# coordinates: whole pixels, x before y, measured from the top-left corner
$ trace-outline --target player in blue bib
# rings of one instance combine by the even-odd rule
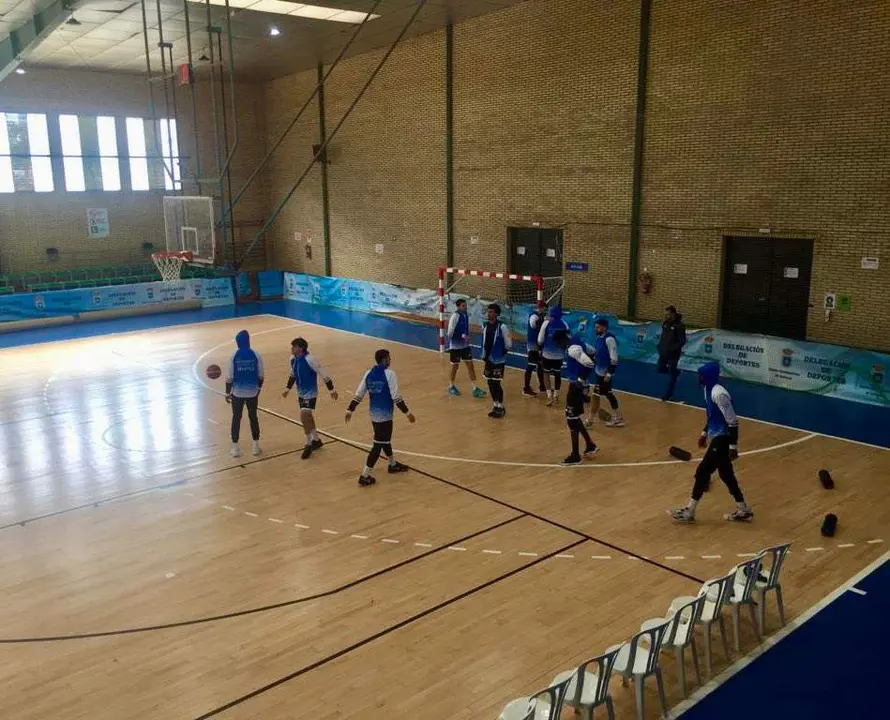
[[[512,340],[510,332],[500,320],[501,310],[500,306],[494,303],[487,306],[487,320],[484,324],[482,333],[483,343],[484,376],[487,380],[493,403],[492,409],[489,413],[489,417],[496,418],[503,418],[506,414],[504,402],[503,380],[508,350],[512,347]]]
[[[746,502],[735,475],[732,462],[738,457],[738,422],[729,393],[719,382],[720,366],[715,360],[701,366],[698,370],[699,383],[703,387],[706,410],[706,423],[698,441],[698,446],[707,450],[696,470],[691,498],[685,507],[669,511],[674,520],[690,523],[695,519],[696,507],[710,484],[710,479],[715,470],[736,502],[736,509],[723,517],[731,521],[750,521],[754,514]]]
[[[382,451],[389,461],[388,472],[393,473],[406,472],[409,468],[395,460],[392,448],[393,420],[394,411],[396,407],[407,416],[409,423],[415,423],[415,417],[409,410],[399,391],[396,374],[390,367],[392,359],[388,350],[381,349],[375,352],[375,366],[365,373],[348,408],[345,418],[347,424],[351,419],[353,413],[366,394],[369,395],[370,415],[374,436],[374,442],[358,482],[360,486],[370,486],[377,482],[371,474]]]
[[[555,305],[549,309],[548,317],[541,325],[538,337],[538,344],[541,348],[542,362],[545,375],[545,383],[548,400],[546,405],[551,406],[557,401],[561,387],[561,375],[562,367],[565,357],[565,351],[555,341],[556,332],[568,332],[568,326],[562,317],[562,309],[560,305]]]
[[[583,460],[580,448],[580,438],[583,437],[585,441],[584,457],[592,457],[599,449],[590,436],[583,423],[584,405],[590,400],[587,396],[587,379],[594,367],[594,361],[591,356],[593,349],[587,346],[577,334],[571,337],[568,331],[561,331],[555,334],[555,341],[566,353],[565,369],[566,379],[569,384],[565,409],[567,425],[570,431],[572,452],[560,463],[567,466],[580,464]]]
[[[586,425],[591,426],[600,407],[600,398],[605,396],[611,407],[611,418],[605,423],[609,427],[623,427],[625,422],[619,409],[619,405],[612,388],[612,380],[618,365],[618,347],[616,338],[609,330],[608,321],[604,318],[600,318],[595,321],[595,342],[594,346],[595,356],[595,365],[594,372],[595,378],[594,395],[591,402],[590,412]]]
[[[282,396],[287,397],[291,388],[296,384],[298,393],[298,400],[301,421],[306,439],[301,459],[308,459],[314,451],[324,446],[317,432],[314,416],[318,395],[318,379],[320,375],[333,401],[339,398],[331,378],[327,376],[315,355],[309,353],[308,342],[300,336],[291,342],[291,370]]]
[[[235,341],[238,349],[228,362],[226,377],[226,401],[231,403],[233,415],[231,429],[232,448],[231,453],[232,457],[240,457],[241,452],[239,446],[240,428],[244,409],[246,406],[253,440],[252,453],[256,457],[261,451],[259,444],[260,430],[258,415],[258,396],[264,381],[264,369],[262,356],[250,347],[249,331],[243,330],[236,334]]]
[[[524,385],[522,395],[528,397],[535,397],[539,394],[531,388],[531,380],[533,372],[537,374],[539,393],[545,393],[547,389],[545,382],[545,377],[541,354],[541,349],[538,343],[539,334],[546,317],[546,304],[542,304],[529,315],[526,328],[527,336],[526,340],[527,360],[525,371]]]
[[[458,370],[461,362],[465,363],[471,383],[473,398],[484,398],[486,393],[476,385],[476,376],[471,344],[471,330],[466,299],[461,298],[456,301],[456,309],[450,318],[447,330],[447,335],[449,346],[449,354],[451,365],[448,393],[453,396],[457,396],[461,394],[455,383]]]

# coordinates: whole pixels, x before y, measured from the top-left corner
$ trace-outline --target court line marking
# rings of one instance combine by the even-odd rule
[[[540,557],[469,589],[417,613],[312,663],[213,709],[199,716],[196,720],[203,720],[218,715],[267,691],[284,684],[304,674],[312,671],[377,640],[403,628],[442,609],[467,598],[498,583],[508,579],[573,548],[588,541],[585,537],[580,539],[546,555]]]
[[[456,542],[465,542],[474,538],[499,529],[509,524],[529,516],[524,513],[519,513],[501,522],[491,525],[459,538],[455,541],[443,544],[411,557],[335,587],[331,589],[281,602],[217,615],[155,625],[94,632],[63,635],[14,638],[0,638],[0,645],[9,644],[27,644],[75,640],[133,634],[195,625],[236,618],[297,605],[335,595],[440,552]],[[582,538],[571,546],[588,540]]]
[[[864,578],[890,560],[890,550],[861,570],[835,590],[820,600],[809,609],[772,635],[765,638],[762,643],[719,675],[692,693],[689,698],[681,702],[671,710],[674,717],[678,717],[687,711],[766,652],[801,626]]]
[[[684,464],[689,461],[676,460],[644,461],[616,463],[601,463],[595,462],[567,468],[559,463],[536,463],[494,460],[438,455],[407,450],[400,448],[398,454],[407,456],[439,461],[512,467],[575,469],[596,469],[674,465]],[[202,353],[193,363],[192,372],[195,381],[217,395],[224,396],[224,392],[207,383],[199,371],[199,366],[208,356],[229,345],[234,345],[234,338],[218,344]],[[739,453],[739,458],[769,452],[802,443],[817,437],[815,432],[781,443]],[[251,333],[251,337],[263,334],[267,334],[303,325],[308,325],[367,338],[375,337],[335,328],[330,328],[309,322],[297,321],[296,325],[283,326]],[[340,436],[319,427],[320,432],[331,439],[353,445],[368,451],[371,445]],[[301,425],[297,419],[261,404],[260,409],[273,416]],[[393,341],[398,344],[417,349],[428,350],[419,346]]]
[[[855,587],[850,587],[849,590],[851,592],[861,596],[866,596],[867,592]]]
[[[884,451],[890,451],[890,448],[840,436],[804,430],[783,424],[747,416],[738,415],[741,419],[803,433],[812,432],[813,435],[846,442]],[[437,349],[390,339],[327,326],[307,320],[300,320],[296,322],[335,331],[342,332],[360,337],[377,339],[394,344],[439,354]],[[660,398],[630,391],[615,389],[616,393],[629,395],[661,403]],[[698,411],[699,413],[703,412],[703,408],[681,402],[672,402],[671,404]],[[282,319],[292,319],[284,316],[264,312],[264,316]],[[523,368],[518,368],[507,365],[507,368],[520,372],[524,372]],[[400,320],[400,322],[412,322],[405,320]],[[649,363],[640,363],[646,365]]]
[[[689,556],[707,560],[715,560],[724,559],[722,554],[708,554],[698,555],[694,553],[690,555],[639,556],[641,558],[631,555],[627,556],[628,560],[647,559],[662,559],[666,561],[673,561],[686,560]],[[883,543],[883,539],[878,538],[862,541],[841,543],[836,545],[837,550],[855,547],[859,545],[871,545]],[[393,545],[412,542],[409,540],[403,540],[387,537],[383,537],[378,542]],[[227,510],[236,510],[231,506],[222,504],[207,498],[195,498],[202,502],[218,505]],[[330,529],[320,529],[323,534],[335,536],[344,535],[348,533]],[[757,552],[741,552],[734,555],[739,558],[752,558],[758,556]],[[482,549],[477,552],[484,554],[504,554],[503,550],[489,549]],[[372,539],[368,535],[358,534],[349,534],[350,538],[362,540]],[[539,553],[516,551],[519,556],[526,556],[537,557]],[[432,547],[431,543],[421,542],[413,542],[416,547]],[[467,551],[467,547],[453,546],[446,549],[454,551]],[[590,556],[594,559],[611,560],[612,556]],[[297,523],[293,526],[302,529],[310,529],[310,526]],[[824,547],[817,548],[806,548],[807,551],[825,551]],[[269,521],[275,523],[284,523],[280,519],[269,517]],[[561,558],[575,558],[575,555],[560,555]],[[251,517],[260,517],[254,513],[243,513]],[[171,488],[170,493],[175,492],[177,488]],[[194,494],[185,493],[194,498]],[[509,554],[515,551],[506,551]]]

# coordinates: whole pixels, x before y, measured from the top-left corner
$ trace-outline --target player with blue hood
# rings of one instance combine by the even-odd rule
[[[730,395],[724,386],[720,384],[720,366],[715,360],[698,367],[699,384],[703,386],[706,411],[706,423],[698,441],[698,446],[707,450],[696,470],[691,499],[685,507],[669,511],[673,518],[681,522],[694,522],[696,506],[710,484],[711,477],[716,470],[738,505],[733,512],[725,515],[725,519],[733,521],[748,521],[753,519],[753,512],[746,503],[734,473],[733,461],[738,458],[738,420],[732,404]]]
[[[232,457],[240,457],[239,438],[243,411],[246,405],[253,441],[252,454],[256,456],[261,452],[259,444],[260,432],[258,416],[258,396],[264,380],[263,361],[261,355],[250,347],[250,338],[247,330],[241,330],[235,337],[237,350],[228,362],[226,377],[226,401],[231,403],[233,414],[231,430],[232,446],[231,453]]]
[[[538,344],[541,349],[542,363],[545,374],[545,383],[548,400],[547,405],[552,406],[558,398],[561,387],[561,373],[566,351],[556,341],[556,334],[560,332],[568,332],[569,328],[564,319],[561,305],[557,304],[550,308],[547,319],[542,323],[538,336]]]

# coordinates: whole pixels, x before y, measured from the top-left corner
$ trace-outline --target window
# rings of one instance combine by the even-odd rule
[[[132,185],[133,190],[142,191],[152,189],[178,190],[182,188],[176,121],[172,119],[160,119],[155,126],[150,119],[138,118],[126,118],[126,125]]]
[[[59,121],[66,190],[71,191],[92,190],[119,191],[121,187],[115,121],[114,117],[87,117],[71,115],[60,115]]]
[[[52,192],[54,188],[52,165],[50,157],[47,119],[45,114],[0,113],[0,192],[7,193],[21,191]]]

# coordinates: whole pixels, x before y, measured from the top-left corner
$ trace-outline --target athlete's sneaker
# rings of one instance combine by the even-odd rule
[[[729,521],[744,522],[752,520],[754,516],[754,514],[752,510],[748,508],[743,509],[741,508],[737,508],[732,512],[724,515],[724,519]]]
[[[472,392],[473,397],[478,399],[485,398],[487,395],[486,391],[485,391],[480,388],[475,387]]]
[[[558,395],[554,393],[548,397],[547,403],[546,403],[548,407],[552,407],[558,400]]]
[[[594,426],[594,422],[592,419],[588,418],[583,421],[584,426],[587,428],[591,428]]]
[[[688,523],[692,523],[695,519],[693,511],[686,507],[684,507],[668,511],[673,519],[679,522]]]
[[[406,472],[411,468],[397,461],[388,465],[388,472],[392,474],[397,473],[401,473]]]
[[[376,483],[376,479],[372,476],[360,476],[358,483],[359,485],[364,487],[373,485]]]
[[[616,428],[620,428],[625,426],[625,422],[623,418],[613,416],[609,421],[605,423],[606,427]]]
[[[585,449],[583,453],[584,457],[589,458],[593,457],[595,455],[599,452],[599,447],[594,444],[594,445]]]
[[[252,454],[253,456],[257,456],[261,454],[261,449],[258,441],[253,441],[252,446]]]
[[[538,393],[533,390],[534,389],[528,388],[523,388],[522,393],[523,397],[537,397]]]
[[[582,458],[577,455],[570,455],[563,459],[560,464],[564,466],[571,466],[578,465],[582,463]]]
[[[301,455],[301,459],[305,460],[309,459],[312,454],[313,450],[312,444],[307,444],[303,449]]]
[[[311,446],[313,451],[318,450],[322,448],[324,444],[320,439],[316,439],[312,441]]]
[[[460,396],[461,394],[460,390],[454,385],[450,385],[448,389],[448,394],[452,396]]]
[[[236,443],[232,445],[232,447],[230,453],[233,458],[238,458],[242,455],[241,454],[240,448],[237,443]]]

